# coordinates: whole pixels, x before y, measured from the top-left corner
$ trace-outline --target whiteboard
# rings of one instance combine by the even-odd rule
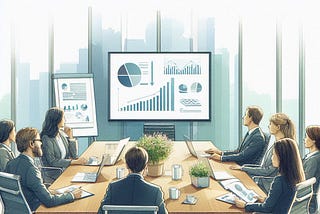
[[[92,74],[54,74],[53,76],[55,92],[55,96],[56,106],[57,106],[64,110],[65,118],[65,125],[73,129],[73,134],[75,137],[96,136],[98,135],[97,127],[96,114],[94,91],[93,76]]]

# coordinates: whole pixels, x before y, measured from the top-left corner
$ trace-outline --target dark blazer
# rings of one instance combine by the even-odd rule
[[[276,176],[274,179],[269,192],[268,196],[264,202],[265,203],[248,203],[245,207],[245,211],[248,212],[254,212],[275,213],[280,213],[278,214],[288,213],[291,204],[294,197],[295,191],[295,187],[290,187],[284,176]]]
[[[237,150],[233,151],[231,151],[223,152],[222,158],[222,162],[235,162],[240,165],[247,164],[259,164],[260,161],[263,154],[262,154],[265,149],[267,145],[264,133],[262,132],[260,128],[256,128],[251,134],[246,137]]]
[[[274,145],[273,145],[264,153],[265,158],[263,160],[260,165],[244,164],[242,168],[242,171],[244,171],[248,173],[251,177],[255,176],[259,176],[268,177],[267,179],[258,179],[258,184],[266,193],[269,192],[270,187],[274,177],[278,174],[278,169],[272,166],[272,153]]]
[[[70,141],[66,138],[64,133],[60,132],[59,133],[59,134],[62,140],[66,150],[66,158],[64,159],[61,158],[61,154],[57,141],[55,137],[48,137],[47,135],[43,135],[42,138],[42,148],[43,152],[42,161],[45,167],[46,166],[65,168],[68,167],[72,161],[68,158],[73,158],[73,159],[77,158],[77,151],[75,142],[71,141]]]
[[[34,164],[33,158],[27,156],[21,153],[18,157],[8,162],[7,166],[5,171],[12,174],[21,175],[21,184],[22,190],[31,210],[34,211],[38,208],[41,203],[48,207],[54,206],[67,203],[74,201],[72,193],[68,193],[57,195],[52,195],[47,189],[43,183],[42,180],[41,174],[39,170]]]
[[[317,198],[317,194],[319,190],[320,178],[320,152],[317,152],[309,157],[303,159],[303,166],[305,173],[306,179],[308,179],[312,177],[315,177],[316,178],[316,182],[313,186],[313,189],[314,193],[312,198],[310,202],[309,209],[310,207],[310,213],[315,213],[315,212],[318,208]]]
[[[167,213],[164,202],[163,195],[161,188],[155,185],[145,181],[142,175],[134,173],[127,175],[126,178],[110,183],[108,187],[104,198],[99,209],[98,213],[103,214],[102,207],[104,205],[135,205],[154,206],[158,206],[159,208],[158,214],[162,214]]]
[[[6,147],[3,143],[0,143],[0,171],[4,171],[6,166],[7,162],[15,158],[13,152]]]

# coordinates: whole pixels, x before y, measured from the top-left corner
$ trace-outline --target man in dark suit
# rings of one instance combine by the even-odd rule
[[[264,133],[262,131],[259,126],[259,124],[263,116],[263,112],[261,108],[256,106],[250,106],[246,108],[246,112],[243,118],[243,125],[248,127],[248,131],[244,139],[236,151],[222,151],[218,149],[211,149],[206,151],[207,153],[212,154],[211,159],[212,159],[224,162],[235,162],[240,165],[247,164],[259,164],[264,152],[267,145]]]
[[[41,140],[38,132],[35,128],[31,128],[27,127],[29,128],[24,128],[19,131],[16,136],[16,142],[18,150],[21,154],[16,158],[8,162],[5,171],[12,174],[20,175],[21,179],[21,184],[23,193],[28,203],[31,210],[34,211],[38,208],[41,203],[48,207],[54,206],[71,202],[75,199],[80,198],[82,191],[80,190],[76,190],[72,192],[61,194],[54,194],[50,193],[43,183],[40,171],[34,164],[34,157],[42,157]]]
[[[129,171],[129,175],[127,177],[117,181],[110,183],[107,189],[106,194],[104,198],[101,203],[98,213],[103,214],[102,205],[131,205],[154,206],[159,206],[159,214],[167,213],[164,202],[163,195],[161,188],[155,185],[145,181],[142,175],[143,172],[146,167],[148,160],[148,155],[146,151],[142,148],[138,147],[134,147],[129,149],[125,156],[126,164]]]

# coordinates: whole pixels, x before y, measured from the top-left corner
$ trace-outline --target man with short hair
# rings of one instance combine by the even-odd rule
[[[245,114],[243,117],[243,125],[248,127],[248,131],[245,137],[240,145],[237,150],[233,151],[222,151],[218,149],[210,149],[205,152],[212,154],[211,159],[224,162],[235,162],[240,165],[247,164],[259,164],[264,152],[267,145],[264,133],[259,126],[259,124],[263,116],[263,112],[261,108],[257,106],[248,106]]]
[[[101,203],[98,213],[103,214],[102,205],[131,205],[154,206],[158,206],[159,208],[158,213],[160,214],[167,213],[164,202],[163,195],[160,187],[150,183],[144,180],[142,174],[145,169],[147,165],[148,159],[148,155],[144,148],[138,147],[133,147],[125,154],[126,165],[129,171],[129,175],[125,178],[110,183],[108,187],[104,198]]]
[[[20,129],[16,135],[16,142],[18,150],[21,154],[16,158],[9,161],[6,167],[6,172],[11,174],[20,175],[21,181],[21,185],[23,193],[28,203],[31,210],[34,211],[39,207],[41,203],[48,207],[56,206],[62,204],[72,202],[76,199],[81,197],[82,191],[78,189],[72,192],[61,194],[51,194],[45,186],[42,179],[40,171],[34,162],[34,157],[41,157],[43,153],[41,147],[42,143],[38,132],[36,128],[27,127],[27,128]]]

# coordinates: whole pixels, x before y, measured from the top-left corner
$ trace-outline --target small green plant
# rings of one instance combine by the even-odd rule
[[[155,133],[152,135],[145,135],[141,137],[138,141],[136,145],[143,148],[147,151],[149,158],[149,163],[155,164],[166,159],[170,154],[172,150],[173,144],[171,140],[167,138],[168,137],[164,134],[160,133]]]
[[[208,166],[207,166],[202,162],[197,162],[197,163],[193,165],[190,169],[189,173],[191,176],[198,177],[208,177],[209,175],[209,170]]]

